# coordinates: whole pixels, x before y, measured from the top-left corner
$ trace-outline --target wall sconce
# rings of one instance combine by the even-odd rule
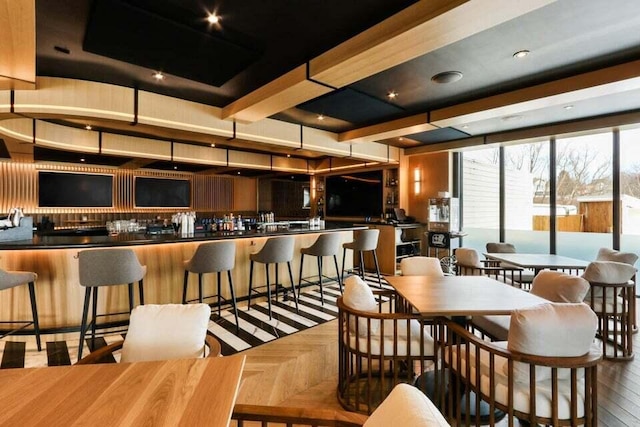
[[[415,168],[414,171],[414,180],[413,178],[414,184],[414,194],[416,195],[420,194],[421,190],[421,172],[419,168]]]
[[[316,180],[314,175],[311,179],[311,199],[314,200],[316,199]]]

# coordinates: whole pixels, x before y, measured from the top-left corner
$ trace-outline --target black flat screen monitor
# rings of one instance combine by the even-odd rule
[[[327,177],[325,182],[326,194],[326,212],[328,216],[368,217],[379,217],[382,213],[382,203],[383,183],[382,171],[371,171],[331,176]]]
[[[70,173],[43,171],[39,171],[38,176],[38,207],[113,207],[113,175],[97,174]]]
[[[135,177],[134,191],[135,203],[135,207],[157,207],[180,208],[190,208],[191,192],[190,181],[185,179],[172,179],[141,177]]]

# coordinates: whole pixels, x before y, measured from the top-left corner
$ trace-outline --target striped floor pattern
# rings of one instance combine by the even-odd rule
[[[282,297],[277,301],[272,301],[272,320],[268,315],[268,305],[266,301],[238,308],[240,330],[237,334],[233,310],[224,309],[219,317],[214,309],[208,328],[210,333],[216,337],[221,344],[223,355],[230,355],[321,324],[336,318],[338,313],[336,301],[340,294],[338,283],[334,281],[326,281],[323,287],[324,305],[321,304],[321,295],[318,286],[312,286],[305,289],[299,300],[299,310],[296,314],[294,301],[290,299],[283,302]],[[78,334],[42,335],[43,351],[38,353],[34,336],[10,336],[0,340],[0,369],[68,365],[77,361],[78,341]],[[107,335],[96,339],[94,344],[89,339],[83,351],[83,356],[96,349],[122,339],[120,334]],[[373,289],[379,286],[376,276],[367,275],[365,279]],[[384,279],[383,287],[390,288]],[[115,354],[114,362],[118,360],[119,355]]]

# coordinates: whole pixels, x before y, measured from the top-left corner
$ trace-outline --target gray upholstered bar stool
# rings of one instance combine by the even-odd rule
[[[250,309],[252,292],[259,292],[253,286],[253,272],[254,262],[265,264],[267,294],[269,318],[272,319],[271,298],[271,288],[269,272],[269,264],[275,264],[275,296],[277,301],[278,287],[278,264],[286,261],[291,282],[291,288],[297,312],[298,308],[298,302],[290,263],[293,258],[294,252],[294,244],[295,240],[293,236],[283,236],[281,237],[270,237],[260,251],[256,253],[250,254],[250,271],[248,303]]]
[[[239,333],[239,327],[237,306],[233,282],[231,272],[235,265],[236,245],[235,241],[229,240],[230,241],[209,242],[200,244],[197,248],[192,258],[184,262],[185,269],[182,301],[183,305],[187,303],[187,294],[189,273],[193,273],[198,274],[198,300],[201,304],[204,299],[217,297],[217,302],[218,316],[221,316],[221,300],[229,301],[221,295],[221,272],[226,271],[227,273],[232,305],[234,310],[236,325],[236,333]],[[203,274],[208,273],[217,273],[217,295],[203,296]]]
[[[86,286],[78,352],[78,361],[82,356],[82,352],[87,326],[87,320],[90,301],[92,298],[92,318],[91,323],[92,343],[95,338],[97,315],[98,287],[128,284],[129,302],[129,313],[133,310],[134,302],[133,284],[138,281],[140,304],[144,305],[143,278],[146,273],[146,266],[142,266],[132,249],[97,249],[80,251],[78,255],[79,261],[79,279],[81,286]],[[109,313],[110,315],[125,314],[123,313]]]
[[[323,257],[328,256],[333,256],[337,276],[337,280],[341,290],[342,288],[341,274],[338,266],[337,255],[339,253],[341,236],[337,233],[324,233],[326,234],[321,234],[311,246],[306,248],[301,248],[300,272],[298,288],[298,298],[300,295],[302,281],[309,283],[316,283],[302,278],[304,255],[317,256],[318,274],[318,283],[320,287],[321,299],[321,304],[324,305],[323,286],[323,273]]]
[[[354,240],[351,242],[343,244],[342,283],[344,280],[344,269],[347,249],[353,250],[355,255],[356,251],[359,256],[359,274],[364,280],[364,258],[363,253],[366,251],[372,251],[377,276],[380,288],[382,284],[376,250],[377,248],[380,230],[376,229],[368,229],[366,230],[357,231],[354,235]]]
[[[32,314],[32,321],[4,321],[0,322],[4,324],[24,324],[22,327],[8,332],[0,336],[1,339],[12,333],[25,328],[33,323],[36,338],[38,351],[41,351],[41,342],[38,317],[34,285],[37,278],[37,274],[33,272],[17,271],[7,271],[0,269],[0,290],[4,290],[16,287],[21,285],[28,284]]]

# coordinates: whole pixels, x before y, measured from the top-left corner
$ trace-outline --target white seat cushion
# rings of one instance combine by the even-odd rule
[[[408,384],[398,384],[385,399],[375,410],[362,427],[444,427],[449,425],[435,405],[418,389]]]
[[[530,292],[535,295],[553,302],[562,303],[578,303],[583,301],[589,289],[589,282],[584,278],[560,272],[547,270],[543,270],[534,278]]]
[[[606,248],[601,248],[597,255],[596,261],[610,261],[624,263],[633,266],[637,260],[639,256],[634,253],[626,252],[622,252]]]
[[[478,253],[476,250],[468,248],[458,248],[455,252],[456,260],[457,264],[469,267],[483,268],[483,264],[480,262],[480,258]]]
[[[424,276],[443,277],[444,275],[439,259],[431,257],[416,256],[402,259],[400,264],[400,268],[403,276]]]
[[[349,347],[360,352],[381,356],[434,356],[434,341],[428,331],[429,326],[424,326],[424,339],[421,354],[421,335],[420,331],[421,325],[417,320],[411,318],[407,329],[407,320],[397,320],[397,343],[394,344],[394,321],[390,319],[384,319],[384,327],[379,327],[376,331],[372,331],[370,338],[365,334],[360,333],[359,336],[352,332],[349,336]],[[371,348],[369,349],[368,344],[370,340]],[[384,335],[382,335],[382,329],[384,329]]]
[[[211,313],[210,307],[206,304],[192,304],[186,305],[172,304],[164,305],[142,305],[137,307],[131,312],[130,325],[122,349],[121,362],[133,362],[203,357],[208,324]]]
[[[472,324],[477,327],[498,341],[505,341],[508,339],[508,335],[510,323],[510,315],[488,315],[484,316],[472,316]]]
[[[376,313],[378,312],[378,305],[371,289],[359,276],[351,275],[344,280],[344,284],[343,303],[348,307],[354,310]],[[376,332],[379,326],[379,320],[375,319],[371,319],[370,324],[366,318],[358,318],[358,334],[366,337],[368,328],[371,328],[372,333]],[[349,324],[350,329],[354,334],[356,330],[355,318],[351,318]]]

